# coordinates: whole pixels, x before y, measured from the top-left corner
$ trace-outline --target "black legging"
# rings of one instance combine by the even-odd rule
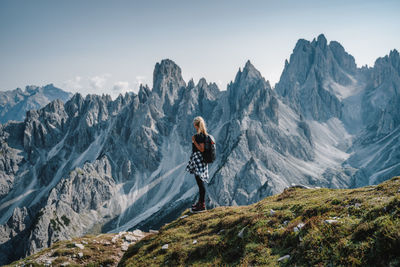
[[[202,203],[205,201],[205,189],[204,184],[200,177],[197,175],[195,175],[195,178],[199,188],[199,193],[200,197],[199,198],[199,202]]]

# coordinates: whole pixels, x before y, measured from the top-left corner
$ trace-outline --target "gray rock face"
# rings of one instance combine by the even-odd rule
[[[231,116],[238,115],[240,120],[247,116],[255,115],[263,122],[269,120],[273,120],[276,124],[278,119],[277,113],[278,107],[278,102],[271,89],[269,82],[263,78],[258,70],[248,61],[242,71],[239,69],[234,82],[228,85],[228,99],[230,106],[230,112]]]
[[[398,108],[400,103],[400,57],[397,50],[392,50],[389,55],[382,58],[378,58],[375,63],[374,68],[370,70],[369,78],[365,96],[364,95],[363,118],[369,129],[374,132],[378,136],[383,136],[391,133],[394,129],[400,125],[400,109]]]
[[[27,111],[41,108],[50,102],[56,99],[60,99],[61,101],[66,102],[72,95],[72,93],[66,92],[60,89],[53,86],[53,84],[49,84],[42,87],[32,85],[30,86],[26,86],[25,90],[21,90],[20,88],[10,91],[0,91],[0,123],[5,123],[10,120],[19,121],[23,121],[25,117]]]
[[[365,71],[367,78],[367,85],[362,100],[362,118],[364,127],[363,130],[355,139],[353,150],[353,154],[346,163],[352,166],[357,170],[353,177],[352,186],[356,187],[368,184],[377,184],[398,174],[400,165],[399,162],[400,154],[399,144],[400,146],[400,111],[399,107],[400,101],[400,58],[397,50],[392,50],[389,55],[376,60],[374,67]]]
[[[332,42],[328,45],[325,36],[321,34],[311,42],[301,39],[297,43],[290,58],[290,63],[286,61],[284,70],[279,82],[276,86],[276,92],[284,98],[284,101],[307,118],[313,119],[319,121],[325,121],[332,117],[342,118],[342,113],[341,100],[345,95],[340,88],[352,85],[357,74],[357,70],[354,58],[345,52],[344,48],[337,42]]]
[[[199,115],[204,116],[209,131],[216,139],[218,158],[208,167],[211,178],[206,194],[208,206],[249,204],[281,191],[292,184],[337,188],[359,186],[378,182],[400,171],[398,141],[400,137],[398,105],[399,75],[399,56],[396,50],[388,56],[378,60],[374,68],[357,68],[353,57],[346,53],[339,43],[332,41],[328,44],[323,35],[313,41],[299,40],[274,90],[256,68],[248,61],[225,91],[220,91],[215,83],[208,83],[203,77],[196,85],[192,79],[186,84],[182,77],[180,68],[171,60],[163,60],[155,66],[152,90],[146,85],[140,87],[138,94],[119,95],[114,101],[107,95],[88,95],[84,98],[78,93],[66,102],[55,100],[40,109],[28,111],[24,122],[0,123],[0,263],[6,263],[42,249],[57,241],[88,233],[107,232],[120,232],[139,227],[143,230],[154,229],[177,217],[197,195],[197,187],[193,176],[184,171],[191,152],[191,137],[194,133],[193,118]]]

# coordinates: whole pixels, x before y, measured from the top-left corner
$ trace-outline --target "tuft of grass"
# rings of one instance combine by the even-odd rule
[[[265,198],[259,202],[248,206],[232,207],[220,207],[198,214],[191,214],[187,211],[181,214],[189,217],[176,220],[162,227],[157,235],[148,236],[129,248],[118,266],[281,266],[400,266],[400,256],[398,251],[400,245],[400,178],[396,177],[379,185],[355,189],[309,189],[291,188],[284,190],[281,194]],[[277,259],[285,255],[291,255],[287,261],[278,263]],[[168,249],[162,249],[163,244],[168,244]],[[237,235],[243,229],[242,238]],[[303,227],[294,230],[301,223]],[[275,212],[272,216],[270,212],[272,208]]]

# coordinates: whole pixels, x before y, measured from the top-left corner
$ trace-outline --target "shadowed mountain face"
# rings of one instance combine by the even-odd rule
[[[53,86],[53,84],[50,84],[42,87],[32,86],[26,86],[24,91],[19,88],[11,91],[0,91],[0,123],[5,123],[10,120],[19,121],[24,121],[27,110],[38,109],[44,106],[55,99],[59,99],[65,102],[72,96],[72,93],[66,92],[60,89]]]
[[[114,100],[109,96],[88,95],[84,98],[78,93],[66,102],[55,100],[40,109],[27,112],[25,122],[10,122],[0,126],[0,262],[5,263],[44,248],[56,241],[93,232],[117,232],[139,227],[145,230],[158,227],[174,218],[193,201],[197,193],[194,177],[184,171],[191,152],[191,137],[194,133],[193,118],[200,115],[205,118],[209,132],[216,138],[218,158],[209,168],[212,179],[207,188],[207,203],[209,207],[221,205],[243,205],[253,203],[269,195],[278,193],[293,183],[320,187],[343,188],[375,183],[390,178],[400,171],[399,158],[399,93],[399,53],[395,50],[388,56],[377,60],[373,68],[357,68],[351,55],[347,54],[340,44],[333,41],[328,44],[323,34],[313,41],[299,40],[274,90],[249,60],[223,92],[214,83],[208,83],[203,77],[196,85],[192,79],[187,83],[183,80],[180,67],[167,58],[156,64],[153,76],[153,88],[141,86],[138,93],[121,95]]]

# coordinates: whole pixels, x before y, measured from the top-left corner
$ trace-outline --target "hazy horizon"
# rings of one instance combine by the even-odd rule
[[[200,2],[174,1],[155,1],[151,3],[142,1],[44,1],[0,1],[0,33],[2,37],[0,44],[0,91],[12,90],[30,85],[42,86],[52,83],[57,87],[70,92],[109,94],[114,98],[120,93],[131,91],[137,92],[140,83],[147,84],[152,88],[152,77],[155,64],[168,57],[181,67],[183,78],[187,82],[193,77],[195,84],[202,76],[209,82],[215,82],[221,90],[226,90],[226,86],[249,59],[273,87],[280,77],[285,60],[289,58],[298,39],[312,40],[323,33],[328,41],[338,41],[355,59],[358,67],[365,65],[372,66],[377,58],[385,56],[392,50],[400,48],[400,15],[400,1],[337,1],[333,2],[307,1],[249,1],[204,1]]]

